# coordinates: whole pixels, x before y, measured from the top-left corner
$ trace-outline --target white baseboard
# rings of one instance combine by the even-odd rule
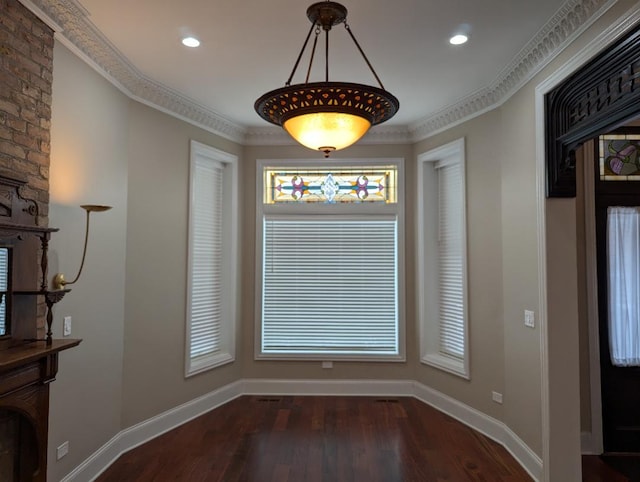
[[[243,394],[252,395],[330,395],[353,396],[413,396],[413,381],[409,380],[293,380],[271,379],[243,379]]]
[[[61,482],[82,482],[94,480],[116,460],[122,454],[189,421],[202,415],[215,408],[236,398],[241,395],[241,382],[238,381],[174,408],[133,426],[122,431],[61,480]]]
[[[503,423],[459,401],[420,383],[414,381],[414,396],[424,402],[483,434],[502,445],[521,465],[536,482],[542,479],[543,464],[541,458],[534,452],[507,426]]]
[[[524,442],[503,423],[475,409],[420,383],[410,380],[293,380],[268,379],[242,379],[122,431],[65,477],[61,482],[83,482],[95,479],[122,454],[160,435],[242,395],[326,395],[359,396],[412,396],[428,404],[480,432],[504,446],[532,477],[536,481],[541,480],[542,468],[542,461]]]
[[[602,451],[598,449],[598,444],[595,439],[593,434],[590,432],[581,432],[581,453],[584,455],[601,455]]]

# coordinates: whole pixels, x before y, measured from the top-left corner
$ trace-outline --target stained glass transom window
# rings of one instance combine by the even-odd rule
[[[396,166],[384,167],[377,166],[369,168],[365,167],[356,169],[338,168],[331,170],[274,169],[268,168],[264,170],[265,204],[288,203],[347,203],[370,202],[397,203],[397,170]]]
[[[607,134],[599,137],[599,155],[600,179],[604,181],[640,181],[640,134]]]

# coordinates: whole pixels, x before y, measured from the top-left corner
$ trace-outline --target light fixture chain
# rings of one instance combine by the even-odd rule
[[[317,25],[312,50],[308,68],[307,75],[305,80],[305,84],[309,82],[310,75],[312,68],[314,58],[317,45],[318,37],[320,33],[320,27],[321,26]]]
[[[362,56],[370,69],[381,88],[385,91],[385,89],[381,81],[376,72],[369,61],[363,50],[359,44],[346,21],[344,22],[345,28],[351,37]]]
[[[304,146],[321,151],[328,157],[331,152],[347,147],[358,141],[371,127],[386,121],[395,115],[399,107],[398,99],[385,90],[381,81],[346,22],[347,8],[335,1],[325,0],[314,3],[307,10],[307,17],[312,24],[290,76],[284,87],[265,93],[254,103],[254,107],[259,116],[268,122],[282,127],[298,142]],[[338,23],[343,23],[361,55],[378,83],[379,87],[370,86],[352,82],[342,82],[330,81],[329,50],[330,45],[329,30]],[[317,82],[309,82],[312,70],[322,66],[314,67],[316,50],[321,49],[319,36],[322,29],[326,32],[325,47],[325,79]],[[291,85],[291,83],[307,47],[311,34],[315,28],[315,36],[304,83]]]
[[[329,33],[330,29],[326,29],[326,39],[325,60],[325,81],[329,83]]]
[[[301,50],[296,61],[292,71],[286,83],[285,82],[285,86],[289,86],[294,76],[302,56],[307,45],[312,32],[313,32],[315,26],[315,22],[311,27],[305,40]]]

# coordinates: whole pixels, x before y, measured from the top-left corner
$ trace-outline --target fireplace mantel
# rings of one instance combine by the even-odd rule
[[[48,422],[49,410],[49,385],[58,373],[58,353],[81,344],[79,339],[52,339],[52,308],[69,290],[50,291],[47,286],[48,245],[50,236],[56,229],[39,226],[39,205],[22,194],[27,179],[13,172],[0,170],[0,463],[0,480],[10,482],[46,482]],[[46,309],[46,334],[42,321]]]
[[[6,411],[14,416],[22,419],[23,430],[33,432],[34,438],[17,433],[15,438],[23,440],[22,444],[16,440],[4,440],[5,444],[16,444],[11,449],[10,460],[5,461],[4,467],[0,466],[0,480],[9,480],[42,482],[46,480],[46,475],[49,397],[49,383],[54,380],[58,369],[58,352],[77,346],[82,341],[78,339],[67,339],[65,340],[55,340],[49,346],[45,341],[33,342],[11,348],[0,352],[0,411]],[[29,444],[37,445],[37,450],[33,447]]]

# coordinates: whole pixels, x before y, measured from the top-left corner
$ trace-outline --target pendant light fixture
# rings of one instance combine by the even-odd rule
[[[312,24],[289,78],[284,87],[266,93],[256,101],[254,107],[259,116],[269,122],[282,127],[299,143],[311,149],[323,151],[327,158],[332,151],[348,147],[360,139],[371,126],[387,121],[397,112],[399,105],[397,98],[385,90],[378,76],[357,41],[346,21],[347,9],[341,4],[330,1],[324,1],[311,5],[307,10],[307,16]],[[329,33],[332,27],[343,22],[345,28],[380,86],[376,87],[354,83],[329,81]],[[325,34],[325,80],[320,82],[308,82],[319,37],[323,30]],[[316,31],[305,82],[292,85],[291,83],[311,36]]]

